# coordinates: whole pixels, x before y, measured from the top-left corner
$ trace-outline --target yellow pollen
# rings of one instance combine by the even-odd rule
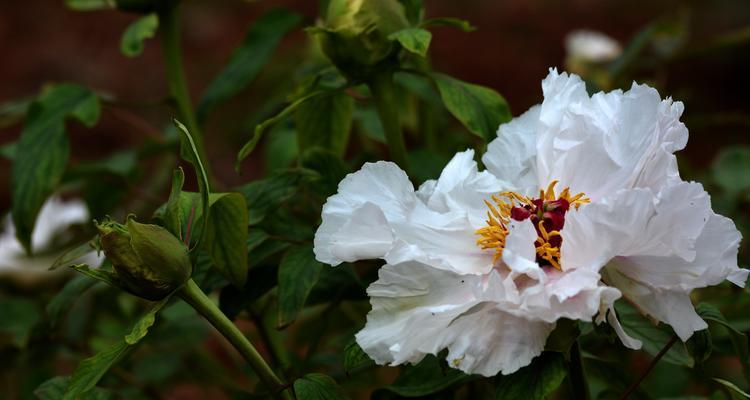
[[[582,192],[571,196],[569,188],[563,189],[558,196],[555,192],[555,187],[559,181],[553,180],[546,188],[540,190],[538,199],[534,199],[511,191],[503,192],[491,196],[491,201],[484,200],[488,208],[486,226],[475,231],[478,236],[477,245],[484,250],[494,250],[493,262],[501,259],[508,231],[508,227],[511,220],[511,212],[514,207],[524,208],[531,213],[540,213],[536,217],[528,217],[537,220],[536,226],[538,234],[536,241],[536,252],[538,257],[545,260],[556,269],[560,270],[560,239],[557,246],[549,242],[552,238],[561,236],[560,229],[548,231],[544,225],[545,220],[541,217],[545,211],[554,210],[555,204],[548,208],[546,203],[562,200],[568,201],[569,206],[578,209],[581,205],[589,203],[590,199]],[[542,210],[537,210],[538,200],[542,200]]]

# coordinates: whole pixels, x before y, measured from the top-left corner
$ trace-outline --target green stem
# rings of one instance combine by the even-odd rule
[[[585,375],[579,342],[576,340],[573,344],[570,351],[570,360],[568,365],[569,373],[568,377],[572,387],[573,394],[573,398],[583,400],[590,400],[590,395]]]
[[[158,13],[161,30],[162,47],[170,95],[176,105],[180,120],[184,123],[193,137],[197,149],[202,160],[208,176],[212,176],[210,172],[204,144],[204,138],[194,112],[182,63],[178,6],[178,1],[165,0],[159,9]]]
[[[237,350],[241,354],[256,373],[265,386],[278,398],[285,400],[293,400],[294,398],[290,387],[283,382],[273,371],[247,338],[205,294],[191,278],[180,291],[180,296],[215,327]]]
[[[405,144],[399,117],[398,104],[392,77],[392,73],[389,70],[375,75],[368,83],[384,132],[391,158],[403,169],[408,171],[408,167]]]

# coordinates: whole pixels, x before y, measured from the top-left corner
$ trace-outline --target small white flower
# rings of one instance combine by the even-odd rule
[[[387,262],[379,272],[379,279],[367,289],[373,306],[365,328],[355,336],[361,347],[379,364],[414,363],[447,347],[449,364],[468,373],[488,375],[512,373],[540,354],[558,319],[609,321],[628,348],[639,348],[640,342],[629,337],[619,325],[612,304],[625,295],[645,313],[672,326],[683,340],[706,325],[696,314],[688,296],[692,289],[716,284],[727,279],[743,287],[749,271],[737,268],[736,259],[740,236],[731,221],[712,212],[708,196],[700,184],[681,181],[673,153],[686,145],[688,131],[679,120],[683,104],[661,99],[655,89],[634,84],[628,92],[616,91],[588,96],[582,79],[552,70],[542,84],[544,101],[501,128],[482,159],[488,171],[478,171],[471,150],[456,154],[436,181],[428,181],[415,191],[406,174],[391,162],[366,163],[359,172],[348,175],[323,207],[322,224],[315,235],[316,259],[332,265],[364,259],[381,258]]]
[[[65,202],[58,197],[54,196],[46,201],[39,212],[32,236],[32,246],[35,254],[29,258],[22,246],[15,237],[15,229],[9,214],[5,219],[4,228],[0,237],[0,275],[17,275],[32,274],[38,272],[48,274],[47,270],[54,261],[60,254],[59,249],[50,249],[55,238],[65,232],[71,225],[89,222],[89,213],[84,203],[79,200],[72,200]],[[80,261],[93,266],[98,266],[104,258],[93,252],[83,257]]]
[[[618,57],[622,51],[620,44],[614,39],[598,31],[584,30],[576,30],[568,34],[565,39],[565,46],[568,57],[585,62],[601,63],[611,61]]]

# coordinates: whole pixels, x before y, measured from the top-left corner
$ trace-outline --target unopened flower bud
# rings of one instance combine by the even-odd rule
[[[388,39],[388,36],[409,26],[403,5],[396,0],[332,0],[329,5],[325,26],[318,30],[322,48],[331,61],[345,74],[356,79],[363,79],[374,69],[385,63],[395,60],[400,48],[398,44]]]
[[[107,258],[112,262],[117,277],[121,282],[122,288],[140,297],[150,300],[158,300],[162,299],[185,283],[191,277],[192,267],[186,246],[168,231],[160,226],[156,225],[139,223],[129,218],[125,225],[110,221],[96,224],[100,234],[101,245]]]

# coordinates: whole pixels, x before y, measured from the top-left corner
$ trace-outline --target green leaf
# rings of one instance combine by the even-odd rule
[[[417,25],[423,17],[424,12],[423,1],[421,0],[398,0],[403,5],[406,16],[408,20],[411,25]]]
[[[617,301],[615,305],[617,316],[624,330],[632,337],[639,340],[643,343],[643,350],[652,355],[656,355],[671,339],[674,334],[665,324],[657,325],[642,315],[638,310],[628,303],[624,301]],[[688,353],[684,344],[678,340],[663,357],[662,360],[673,364],[693,367],[694,361]]]
[[[419,28],[408,28],[393,33],[388,36],[388,40],[395,40],[399,42],[403,48],[410,52],[425,58],[433,35],[427,30]]]
[[[136,344],[145,337],[149,329],[154,323],[156,315],[170,299],[167,297],[152,306],[150,310],[136,323],[130,333],[125,336],[123,340],[103,351],[93,356],[82,361],[75,370],[70,380],[62,400],[75,400],[91,391],[109,369],[125,356],[132,346]]]
[[[370,366],[375,365],[374,361],[368,356],[356,342],[354,339],[344,348],[344,359],[343,363],[345,372],[349,374],[359,369]]]
[[[49,269],[52,270],[56,269],[62,266],[71,266],[75,261],[97,249],[97,248],[94,242],[95,238],[89,241],[81,244],[66,251],[57,258],[50,267]]]
[[[714,381],[720,384],[729,389],[731,395],[733,400],[743,400],[750,399],[750,395],[742,390],[731,382],[718,378],[713,378]]]
[[[17,143],[15,142],[11,142],[0,146],[0,157],[6,158],[7,160],[12,161],[15,159],[15,155],[17,147]]]
[[[78,298],[99,282],[87,276],[76,276],[69,280],[66,284],[52,299],[48,304],[46,308],[46,315],[48,324],[54,328],[65,313],[67,313]]]
[[[458,29],[464,32],[471,32],[476,30],[476,27],[472,26],[468,21],[462,19],[449,17],[441,17],[427,20],[421,23],[420,27],[440,26],[444,26],[451,27]]]
[[[59,376],[47,380],[34,390],[34,394],[38,400],[58,400],[62,398],[69,383],[71,378],[68,376]],[[115,399],[116,397],[113,393],[107,390],[99,388],[93,388],[84,395],[78,397],[79,400],[106,400]]]
[[[712,172],[714,180],[725,190],[732,193],[750,189],[750,174],[746,173],[750,170],[750,147],[744,146],[734,146],[732,147],[723,149],[718,155],[715,160],[712,167]]]
[[[304,182],[313,178],[311,171],[302,170],[291,170],[282,172],[265,179],[255,181],[236,189],[245,196],[248,209],[248,222],[251,226],[262,221],[268,213],[276,209],[284,203],[294,198],[298,193],[298,187]]]
[[[17,298],[0,299],[0,337],[4,336],[9,337],[14,345],[20,348],[26,347],[33,328],[39,320],[39,313],[33,301]]]
[[[564,361],[562,354],[551,352],[545,352],[533,360],[531,364],[510,375],[502,377],[496,389],[496,393],[495,398],[499,400],[505,399],[543,400],[555,390],[562,382],[566,375],[566,371]]]
[[[345,93],[338,92],[325,96],[318,96],[300,104],[295,113],[295,121],[297,130],[299,150],[302,152],[315,146],[323,147],[330,150],[340,157],[343,156],[348,144],[353,117],[354,105],[353,99]]]
[[[725,327],[728,331],[734,348],[740,362],[743,368],[743,374],[747,382],[750,383],[750,350],[747,335],[729,323],[720,311],[715,307],[707,303],[701,303],[696,307],[696,311],[704,320],[718,323]]]
[[[499,125],[512,119],[509,107],[505,99],[497,92],[489,88],[464,82],[443,74],[436,73],[431,75],[436,83],[442,99],[447,109],[471,132],[488,142],[494,139]]]
[[[298,400],[344,400],[348,398],[343,391],[333,379],[327,375],[316,373],[311,373],[294,381],[293,387]]]
[[[433,356],[428,356],[417,364],[409,367],[398,377],[394,383],[384,388],[401,396],[408,397],[415,397],[426,396],[443,390],[453,385],[473,379],[473,377],[465,374],[459,370],[442,366],[439,360]]]
[[[315,258],[311,244],[306,246],[293,247],[285,254],[281,261],[278,272],[278,300],[279,304],[278,327],[283,328],[293,323],[299,312],[304,306],[310,292],[318,280],[322,266]]]
[[[211,195],[210,215],[207,226],[206,245],[214,266],[233,284],[238,287],[242,287],[245,283],[247,276],[248,249],[247,245],[248,237],[248,211],[244,196],[239,193],[216,193]]]
[[[31,252],[31,236],[39,210],[46,199],[59,183],[64,172],[69,155],[70,147],[65,131],[64,120],[69,117],[77,119],[88,127],[93,126],[98,119],[100,110],[97,96],[88,89],[74,85],[65,84],[56,86],[40,95],[30,106],[27,113],[25,126],[17,143],[11,175],[12,203],[12,216],[16,231],[16,236],[27,252]]]
[[[88,265],[82,264],[70,266],[77,271],[89,277],[105,283],[113,287],[120,287],[120,283],[116,275],[109,271],[104,270],[101,268],[91,269]]]
[[[201,200],[200,208],[201,212],[199,223],[195,225],[200,229],[200,235],[196,243],[195,248],[199,248],[207,231],[206,226],[207,222],[209,205],[210,188],[207,174],[194,141],[191,135],[185,126],[177,120],[173,119],[175,125],[181,133],[183,147],[190,151],[186,153],[187,161],[191,163],[196,173]]]
[[[555,329],[548,337],[545,346],[545,351],[553,351],[565,354],[568,354],[572,346],[581,334],[578,321],[571,320],[566,318],[562,318],[557,321]]]
[[[708,360],[712,352],[713,345],[711,335],[708,329],[694,332],[693,334],[687,342],[685,342],[685,346],[689,354],[697,365],[701,365]]]
[[[78,11],[90,11],[108,9],[114,9],[117,7],[116,0],[65,0],[65,5],[70,9]]]
[[[266,145],[266,154],[272,154],[274,157],[265,157],[264,163],[266,172],[274,172],[288,168],[294,164],[298,157],[299,153],[299,148],[297,138],[297,133],[291,124],[280,124],[273,128]]]
[[[228,63],[220,73],[215,77],[206,90],[199,104],[197,113],[199,121],[203,121],[211,110],[218,104],[245,88],[259,73],[280,41],[282,37],[299,25],[302,19],[301,15],[282,9],[277,9],[269,12],[259,18],[249,30],[242,44],[233,53]]]
[[[272,118],[268,119],[255,127],[253,135],[243,146],[238,153],[234,169],[239,170],[241,162],[253,151],[262,137],[265,130],[269,127],[283,120],[292,114],[299,106],[312,99],[322,95],[331,94],[335,93],[335,91],[329,90],[317,90],[297,99]]]
[[[144,46],[144,42],[146,39],[154,37],[155,34],[159,25],[159,20],[156,13],[151,13],[138,19],[129,25],[124,32],[121,40],[120,47],[122,54],[128,57],[136,57],[142,53]]]
[[[183,209],[186,205],[186,203],[182,201],[184,196],[181,196],[185,178],[183,169],[181,167],[173,171],[172,184],[168,201],[167,202],[163,218],[164,222],[164,227],[181,240],[184,241],[184,235],[182,227],[183,216],[188,213]]]
[[[310,149],[303,154],[301,158],[300,163],[303,167],[316,172],[320,175],[319,183],[314,187],[322,190],[322,194],[327,197],[335,193],[339,183],[351,170],[340,157],[328,150],[316,147]]]

